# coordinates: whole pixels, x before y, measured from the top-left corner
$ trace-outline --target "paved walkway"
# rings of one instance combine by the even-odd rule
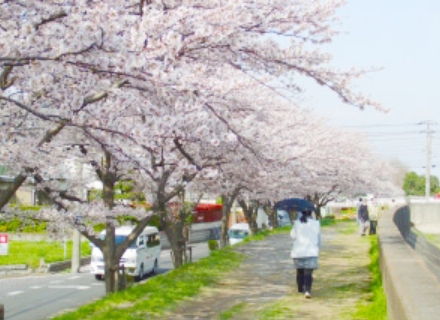
[[[312,290],[313,299],[305,299],[303,295],[296,293],[295,274],[290,256],[291,242],[289,235],[285,234],[272,236],[262,241],[256,241],[235,249],[248,256],[241,266],[231,273],[215,286],[204,289],[201,294],[185,302],[175,311],[166,315],[160,319],[238,319],[242,320],[269,319],[353,319],[347,314],[354,310],[356,303],[367,294],[365,291],[369,277],[367,266],[369,262],[368,252],[370,245],[367,237],[362,238],[357,235],[357,226],[355,222],[342,222],[331,227],[323,228],[323,246],[320,261],[320,269],[314,273],[314,282]]]

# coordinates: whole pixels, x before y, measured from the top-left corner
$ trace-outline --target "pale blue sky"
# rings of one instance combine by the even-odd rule
[[[345,67],[354,66],[361,68],[383,68],[383,70],[369,74],[356,83],[358,88],[391,110],[385,114],[372,109],[363,111],[343,104],[333,94],[312,88],[304,94],[304,103],[329,119],[330,123],[339,126],[350,126],[354,129],[366,132],[374,149],[385,159],[398,159],[410,169],[422,174],[425,172],[426,157],[426,124],[417,124],[428,120],[433,122],[432,164],[437,166],[430,171],[440,178],[440,1],[436,0],[402,1],[392,0],[348,0],[346,6],[339,11],[340,23],[337,29],[342,32],[327,49],[333,54],[336,65]]]

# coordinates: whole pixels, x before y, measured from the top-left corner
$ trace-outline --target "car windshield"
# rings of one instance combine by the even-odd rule
[[[127,237],[128,236],[116,235],[115,238],[115,244],[117,245],[123,242]],[[133,241],[129,247],[130,248],[136,248],[136,241]],[[101,235],[100,238],[102,240],[106,239],[105,238],[105,235]]]
[[[247,230],[230,229],[229,232],[229,237],[235,239],[243,239],[250,234],[249,233]]]

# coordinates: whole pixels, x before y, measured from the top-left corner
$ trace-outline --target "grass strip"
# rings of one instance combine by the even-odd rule
[[[219,320],[226,320],[231,319],[238,313],[239,313],[245,308],[246,304],[246,303],[243,302],[233,306],[230,309],[220,313],[219,318]]]
[[[353,315],[353,319],[384,320],[388,320],[387,313],[386,296],[382,284],[382,277],[379,262],[379,245],[377,236],[370,236],[370,240],[371,246],[369,252],[371,261],[368,267],[372,277],[368,290],[370,293],[366,300],[359,302],[356,312]]]
[[[60,320],[83,319],[118,319],[122,320],[141,319],[156,319],[167,311],[176,306],[180,301],[191,298],[200,292],[201,288],[211,285],[222,279],[222,276],[239,265],[244,258],[242,254],[235,252],[229,248],[225,248],[211,252],[210,256],[193,263],[187,264],[178,269],[170,271],[165,274],[151,278],[146,282],[135,286],[122,292],[115,293],[93,303],[82,307],[75,311],[60,315],[52,319]]]
[[[66,244],[66,260],[64,254],[64,244],[58,241],[30,241],[12,240],[9,242],[8,255],[0,255],[0,265],[4,265],[27,264],[29,267],[34,269],[39,267],[40,259],[43,258],[46,263],[58,262],[71,259],[72,251],[72,241],[68,241]],[[89,256],[91,251],[88,242],[81,242],[81,252],[82,256]]]
[[[295,305],[292,304],[290,297],[283,299],[271,304],[267,305],[261,310],[260,309],[257,316],[256,316],[258,320],[283,320],[291,318],[292,319],[296,318],[294,315]]]

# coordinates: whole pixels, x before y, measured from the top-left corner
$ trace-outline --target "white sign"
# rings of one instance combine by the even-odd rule
[[[0,255],[7,255],[8,253],[8,235],[6,234],[0,234]]]

